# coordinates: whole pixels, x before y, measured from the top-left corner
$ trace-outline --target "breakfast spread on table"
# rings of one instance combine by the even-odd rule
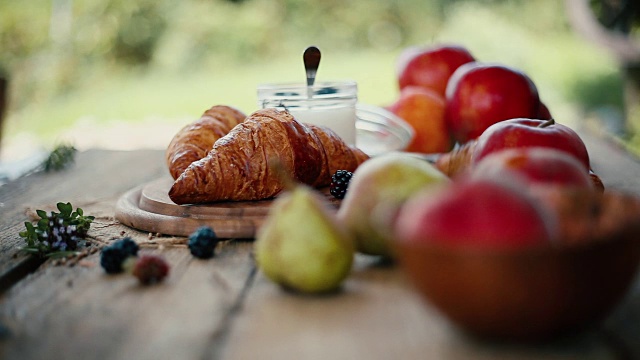
[[[592,166],[585,142],[576,131],[554,118],[531,79],[523,72],[505,65],[477,61],[462,47],[445,45],[406,50],[399,58],[399,97],[385,109],[411,126],[414,136],[400,149],[368,155],[330,128],[300,121],[297,114],[312,111],[308,119],[317,119],[319,114],[332,114],[305,102],[324,101],[340,92],[334,88],[320,90],[309,85],[309,98],[299,105],[304,91],[276,92],[278,97],[296,96],[296,101],[286,102],[297,109],[265,106],[247,116],[232,107],[217,104],[177,133],[166,149],[166,161],[173,183],[155,182],[149,188],[127,195],[130,207],[159,204],[161,215],[130,224],[150,224],[172,221],[165,229],[183,235],[190,230],[189,247],[194,256],[213,257],[218,236],[253,238],[256,265],[270,280],[286,289],[306,293],[324,293],[338,290],[350,274],[355,252],[397,260],[421,295],[459,326],[476,334],[513,339],[541,339],[594,322],[613,307],[627,291],[640,260],[636,239],[640,229],[640,198],[606,188]],[[616,282],[595,275],[616,268]],[[328,190],[336,199],[335,206],[327,206]],[[538,301],[541,291],[554,301]],[[438,270],[447,268],[446,281]],[[192,221],[181,227],[174,224]]]

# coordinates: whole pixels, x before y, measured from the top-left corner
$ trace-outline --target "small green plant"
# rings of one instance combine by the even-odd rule
[[[34,224],[30,222],[25,222],[26,230],[19,233],[20,237],[25,238],[27,245],[22,249],[29,253],[50,257],[63,256],[74,253],[79,246],[83,246],[91,223],[96,218],[93,216],[84,216],[82,208],[77,208],[74,212],[72,204],[59,202],[56,207],[60,212],[53,211],[49,213],[43,210],[35,210],[40,219]]]
[[[49,155],[43,162],[42,165],[43,169],[47,172],[52,171],[58,171],[63,169],[75,162],[75,156],[77,149],[72,145],[64,144],[60,144],[54,148]]]

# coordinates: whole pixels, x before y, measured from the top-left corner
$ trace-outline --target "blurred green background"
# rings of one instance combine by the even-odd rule
[[[354,79],[359,83],[359,101],[376,105],[388,105],[398,95],[394,62],[404,47],[445,42],[465,45],[478,60],[504,63],[525,71],[535,81],[541,95],[558,121],[579,126],[592,118],[608,118],[610,131],[616,133],[622,116],[622,87],[619,65],[609,54],[578,36],[569,25],[563,1],[551,0],[474,1],[418,0],[204,0],[1,0],[0,5],[0,68],[10,80],[9,104],[3,129],[2,155],[22,154],[27,150],[11,151],[7,148],[47,146],[62,140],[91,145],[89,130],[117,126],[120,132],[129,132],[126,125],[138,126],[135,131],[148,140],[161,128],[175,129],[197,118],[207,108],[216,104],[228,104],[249,112],[257,109],[255,90],[260,83],[305,80],[301,54],[308,45],[318,45],[323,54],[318,80]],[[166,135],[158,135],[156,142],[162,146]],[[136,139],[131,137],[129,146],[136,147]],[[82,131],[68,132],[79,125]]]

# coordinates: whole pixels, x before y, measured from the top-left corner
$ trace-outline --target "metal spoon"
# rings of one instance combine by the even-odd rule
[[[320,50],[314,46],[310,46],[304,51],[303,55],[303,59],[306,72],[307,86],[310,87],[314,84],[317,71],[320,62],[321,56]]]

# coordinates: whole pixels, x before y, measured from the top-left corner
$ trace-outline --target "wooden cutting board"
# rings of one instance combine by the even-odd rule
[[[257,229],[263,224],[273,200],[227,202],[223,202],[195,205],[178,205],[172,202],[168,196],[168,192],[173,182],[170,178],[166,177],[148,183],[130,190],[119,198],[116,205],[115,216],[117,220],[128,226],[139,230],[168,235],[187,236],[201,226],[209,226],[213,228],[217,236],[221,238],[240,238],[247,239],[255,237]],[[320,189],[336,210],[340,202],[329,194],[328,188]]]

